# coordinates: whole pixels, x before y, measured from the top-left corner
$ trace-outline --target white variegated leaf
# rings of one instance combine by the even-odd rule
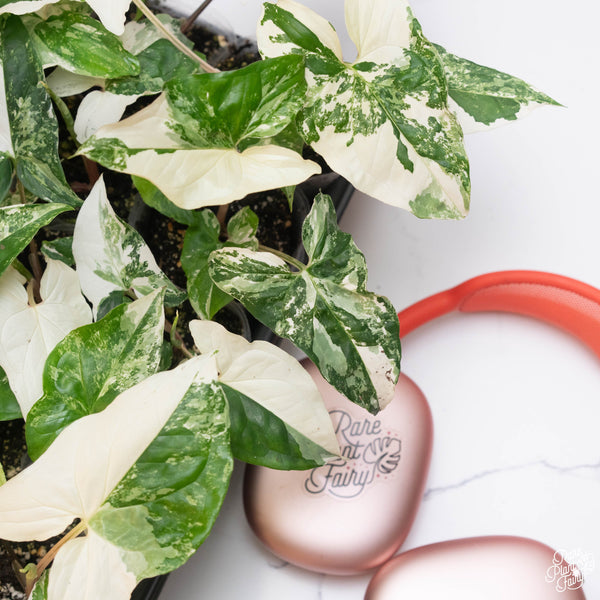
[[[292,0],[281,0],[276,4],[266,3],[257,35],[260,52],[268,58],[298,52],[306,58],[308,88],[303,125],[304,138],[324,157],[333,170],[344,176],[360,190],[384,202],[410,210],[419,217],[460,218],[468,211],[470,186],[467,160],[462,141],[462,131],[447,104],[447,86],[442,64],[433,45],[426,40],[406,0],[346,0],[346,16],[348,31],[360,51],[353,64],[342,62],[328,31],[325,39],[320,39],[324,26],[321,19]]]
[[[125,18],[125,14],[128,9],[130,4],[130,0],[85,0],[98,16],[107,30],[117,35],[121,35],[124,30]],[[8,13],[22,15],[38,11],[46,5],[55,3],[59,0],[20,0],[12,1],[8,0],[0,9],[0,14]]]
[[[212,321],[204,320],[198,320],[190,322],[190,329],[196,346],[201,353],[216,351],[216,358],[220,381],[242,393],[261,405],[314,443],[318,444],[333,456],[339,454],[339,446],[327,411],[314,381],[304,368],[291,356],[273,344],[262,341],[247,342],[243,337],[230,333],[222,326]]]
[[[91,600],[124,600],[129,598],[137,582],[135,575],[128,570],[119,553],[119,549],[111,543],[89,530],[86,536],[73,539],[65,544],[55,559],[49,576],[47,600],[80,600],[84,598]]]
[[[291,139],[299,138],[294,125],[297,114],[304,100],[305,83],[303,61],[298,57],[292,56],[269,61],[260,61],[235,72],[212,74],[192,74],[170,80],[165,85],[165,92],[149,106],[123,121],[103,127],[77,151],[110,168],[144,178],[153,184],[179,208],[190,209],[231,202],[251,193],[299,183],[321,170],[317,164],[306,160],[289,146]]]
[[[321,170],[316,163],[305,160],[294,151],[275,145],[253,146],[241,152],[235,149],[213,148],[187,149],[187,144],[178,140],[168,125],[170,117],[165,97],[161,96],[147,108],[121,122],[102,127],[91,140],[98,147],[91,156],[102,162],[103,147],[117,149],[119,170],[147,179],[155,185],[176,205],[185,209],[193,209],[216,204],[223,204],[242,198],[247,194],[303,181]],[[138,148],[143,150],[129,153],[123,144],[129,148]],[[170,150],[170,152],[159,152],[155,150]],[[87,153],[85,146],[80,152]]]
[[[119,36],[125,49],[135,55],[139,54],[155,42],[165,38],[165,34],[154,25],[145,20],[141,21],[131,21],[126,23],[123,34]],[[157,14],[156,17],[171,34],[178,38],[184,44],[192,48],[193,44],[181,31],[181,21],[166,14]]]
[[[43,540],[60,533],[77,517],[87,523],[160,431],[193,381],[210,381],[216,378],[216,368],[213,356],[192,358],[175,369],[154,375],[119,395],[104,411],[80,418],[64,429],[48,449],[39,459],[0,488],[0,538],[16,541]]]
[[[92,91],[84,97],[78,109],[74,125],[74,129],[78,141],[82,143],[97,132],[100,127],[117,122],[121,119],[126,108],[137,100],[138,96],[126,96],[104,91]]]
[[[10,385],[25,416],[42,394],[42,375],[45,361],[52,348],[73,329],[91,322],[91,312],[81,292],[75,271],[59,261],[49,260],[40,284],[41,303],[34,304],[24,287],[25,279],[14,268],[9,267],[0,278],[0,364],[7,373]]]
[[[77,74],[66,70],[61,67],[56,67],[46,79],[46,83],[57,96],[63,97],[80,94],[95,86],[104,87],[104,79]]]
[[[134,229],[117,218],[107,198],[104,181],[101,177],[90,193],[79,213],[76,221],[73,239],[73,253],[82,290],[85,295],[92,303],[95,315],[102,300],[115,291],[127,291],[132,289],[140,296],[146,295],[156,289],[167,286],[165,300],[168,305],[177,305],[184,300],[185,294],[170,282],[158,266],[150,250],[140,235]]]

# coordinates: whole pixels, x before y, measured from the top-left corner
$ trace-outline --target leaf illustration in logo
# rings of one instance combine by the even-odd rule
[[[366,448],[363,457],[364,461],[369,464],[376,464],[379,471],[384,474],[388,474],[394,471],[398,466],[401,456],[401,441],[397,438],[387,436],[374,439]]]

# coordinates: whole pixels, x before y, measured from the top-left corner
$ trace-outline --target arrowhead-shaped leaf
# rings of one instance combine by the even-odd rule
[[[121,122],[103,127],[80,148],[79,152],[110,168],[142,177],[152,182],[177,206],[188,209],[230,202],[253,192],[298,183],[320,170],[316,164],[302,159],[298,153],[278,144],[278,136],[292,124],[303,102],[305,88],[303,60],[295,55],[271,61],[261,61],[234,72],[193,75],[168,82],[163,95],[147,108]]]
[[[26,426],[28,453],[33,460],[37,459],[67,425],[81,417],[101,411],[119,394],[156,372],[160,361],[164,327],[163,299],[164,293],[161,289],[132,303],[120,305],[98,322],[79,328],[67,335],[53,350],[46,361],[43,384],[44,394],[29,413]]]
[[[231,424],[231,442],[234,455],[243,461],[281,469],[303,469],[320,465],[339,454],[339,448],[331,421],[314,381],[302,366],[292,357],[274,345],[263,341],[248,342],[243,337],[230,333],[217,323],[207,320],[190,322],[190,329],[197,348],[204,353],[216,351],[215,357],[219,374],[219,381],[229,403]]]
[[[400,365],[400,345],[398,320],[395,310],[388,300],[366,290],[367,272],[364,257],[347,234],[339,231],[334,208],[328,196],[318,195],[303,227],[303,242],[310,260],[305,268],[293,272],[281,259],[270,253],[226,248],[212,252],[209,262],[210,275],[217,285],[237,299],[259,320],[303,350],[319,368],[324,377],[351,400],[375,413],[386,406],[393,396]]]
[[[49,260],[40,284],[41,304],[29,304],[28,294],[23,286],[25,279],[11,266],[0,278],[0,365],[5,369],[12,389],[20,405],[22,414],[26,417],[33,404],[42,396],[42,373],[47,356],[58,342],[62,340],[71,330],[91,322],[91,311],[81,293],[76,273],[61,262]]]
[[[360,190],[384,202],[410,210],[420,217],[461,218],[468,211],[470,186],[468,163],[463,145],[461,130],[447,104],[447,86],[442,64],[434,47],[425,37],[406,0],[346,0],[346,20],[349,34],[358,47],[358,58],[351,64],[343,62],[338,39],[330,24],[313,12],[291,0],[280,0],[279,4],[266,3],[257,34],[260,52],[268,57],[299,53],[305,57],[309,86],[304,114],[303,132],[306,139],[334,170],[342,175]]]
[[[80,518],[88,536],[71,540],[58,551],[49,579],[48,600],[76,600],[83,597],[127,600],[137,580],[149,575],[171,570],[185,561],[207,535],[223,500],[232,466],[225,401],[221,390],[212,383],[217,375],[214,357],[193,358],[176,369],[154,375],[119,395],[104,411],[82,418],[68,426],[36,462],[0,488],[0,537],[13,540],[43,539],[61,532],[75,518]],[[111,568],[111,577],[106,577],[106,568]]]
[[[185,300],[185,293],[174,285],[159,268],[150,250],[138,232],[130,226],[118,219],[108,201],[102,177],[94,186],[79,213],[76,221],[73,239],[73,252],[82,289],[87,298],[93,303],[95,313],[104,298],[117,291],[122,292],[132,289],[140,296],[144,296],[159,288],[166,287],[165,303],[169,306],[176,306]]]
[[[18,177],[26,188],[35,195],[49,201],[66,203],[76,207],[82,203],[67,185],[58,155],[58,125],[48,93],[40,83],[44,78],[42,65],[29,34],[19,17],[12,15],[2,20],[0,27],[0,61],[3,72],[3,79],[0,88],[0,104],[5,105],[1,112],[6,111],[10,128],[11,148],[2,147],[1,150],[9,150],[16,160]]]
[[[73,209],[69,205],[50,203],[52,204],[19,205],[0,207],[0,273],[1,275],[23,249],[29,244],[40,228],[50,223],[57,215]]]
[[[78,74],[94,77],[121,77],[135,75],[140,71],[139,62],[133,55],[126,51],[118,37],[108,31],[95,19],[86,15],[70,12],[64,12],[39,23],[34,29],[34,36],[40,56],[45,67],[58,66]]]
[[[550,97],[534,88],[519,78],[510,75],[456,56],[446,51],[442,46],[435,46],[442,59],[448,83],[448,91],[450,99],[450,107],[456,112],[465,133],[475,132],[515,120],[542,105],[561,105]]]
[[[208,209],[198,213],[198,222],[186,231],[181,258],[182,265],[187,277],[187,284],[188,296],[194,309],[199,316],[206,319],[211,319],[222,308],[232,300],[231,296],[215,285],[210,277],[208,267],[208,260],[212,251],[223,247],[234,246],[239,246],[258,249],[258,241],[255,236],[258,225],[258,217],[248,207],[244,207],[229,220],[228,227],[229,241],[225,242],[220,241],[220,224],[213,212]]]

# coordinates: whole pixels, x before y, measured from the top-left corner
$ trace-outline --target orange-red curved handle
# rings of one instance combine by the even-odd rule
[[[431,296],[398,313],[401,338],[430,320],[456,310],[466,312],[501,311],[534,317],[554,325],[578,337],[600,357],[600,290],[577,280],[555,274],[533,271],[503,271],[475,277],[453,288]]]

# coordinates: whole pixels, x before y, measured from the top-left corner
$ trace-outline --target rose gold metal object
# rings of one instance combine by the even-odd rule
[[[376,417],[350,402],[325,381],[310,360],[303,363],[316,382],[332,418],[343,457],[325,466],[306,471],[280,471],[251,466],[247,467],[244,488],[244,500],[247,518],[253,530],[271,551],[285,560],[311,570],[335,574],[352,574],[375,568],[390,558],[406,538],[417,512],[423,493],[431,456],[433,432],[431,415],[425,396],[410,379],[401,374],[393,401]]]
[[[460,539],[428,545],[405,552],[386,563],[373,577],[366,592],[365,600],[579,600],[586,600],[582,588],[582,574],[578,567],[568,563],[560,553],[537,541],[520,537],[496,536]]]

